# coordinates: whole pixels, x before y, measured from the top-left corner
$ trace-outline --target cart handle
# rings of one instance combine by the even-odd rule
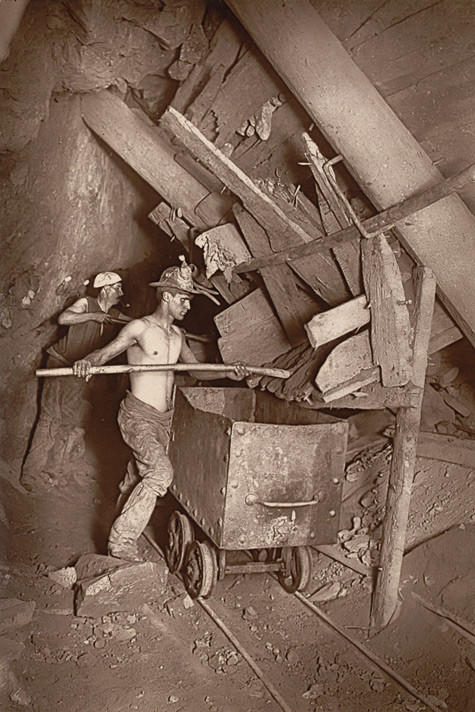
[[[298,507],[311,506],[319,504],[319,498],[308,501],[290,502],[267,502],[259,499],[256,494],[248,494],[245,499],[246,504],[250,506],[257,504],[270,508],[294,508]]]

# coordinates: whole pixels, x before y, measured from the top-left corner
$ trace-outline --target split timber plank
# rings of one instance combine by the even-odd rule
[[[305,326],[305,330],[307,334],[310,344],[314,348],[324,344],[365,325],[370,322],[370,312],[366,295],[362,295],[358,297],[332,309],[315,315]]]
[[[190,151],[192,155],[204,164],[232,192],[240,198],[245,208],[257,219],[267,232],[279,231],[280,243],[308,242],[313,238],[299,226],[288,218],[282,210],[273,202],[271,198],[259,189],[249,177],[218,149],[190,122],[170,106],[161,117],[160,125],[171,133]]]
[[[296,368],[298,368],[302,358],[305,358],[305,354],[310,350],[307,344],[303,343],[284,353],[276,357],[272,363],[279,363],[286,364],[285,369],[293,372]],[[262,390],[268,390],[268,386],[278,380],[265,377],[251,377],[247,379],[248,385],[252,388],[256,388],[258,387]]]
[[[395,256],[384,235],[380,235],[362,242],[362,254],[363,276],[367,296],[371,311],[371,342],[374,364],[380,366],[383,385],[390,387],[405,385],[411,377],[412,371],[411,327],[404,289],[400,271]]]
[[[370,311],[366,294],[360,296],[341,305],[315,315],[305,326],[310,343],[313,348],[328,342],[365,325],[370,322]],[[429,344],[429,354],[432,354],[463,338],[463,334],[455,325],[451,317],[438,302],[436,302],[433,315],[431,336]]]
[[[247,119],[259,110],[264,102],[281,93],[285,90],[285,86],[279,76],[274,73],[260,53],[254,46],[250,45],[249,49],[243,54],[229,71],[211,107],[200,123],[200,130],[208,137],[216,137],[215,145],[219,148],[231,140],[235,132],[243,123]]]
[[[380,377],[380,370],[378,367],[363,369],[354,377],[348,381],[326,391],[321,395],[325,403],[330,403],[333,401],[348,395],[360,392],[360,390],[366,386],[378,381]]]
[[[295,0],[291,3],[277,3],[273,0],[226,0],[228,4],[272,65],[295,94],[339,154],[343,155],[352,174],[376,207],[383,209],[440,182],[443,177],[429,157],[372,84],[351,58],[308,0]],[[397,231],[402,244],[417,263],[429,266],[436,275],[439,296],[470,341],[475,344],[475,309],[473,267],[475,263],[475,217],[457,195],[452,195],[414,215],[411,220],[399,225]]]
[[[159,129],[148,125],[119,98],[108,92],[84,95],[81,100],[82,117],[91,130],[108,144],[130,166],[170,204],[176,208],[181,208],[184,216],[190,224],[202,229],[214,226],[216,222],[213,214],[209,222],[196,214],[195,209],[211,193],[201,183],[194,178],[174,160],[175,150],[168,145]],[[215,195],[221,216],[228,212],[234,200],[228,195]]]
[[[419,395],[413,407],[397,409],[396,426],[382,534],[380,561],[372,605],[372,624],[379,629],[387,625],[396,610],[409,511],[416,456],[429,341],[430,337],[436,286],[435,277],[430,269],[422,267],[416,270],[416,285],[414,343],[412,384],[419,390]]]
[[[315,383],[322,393],[337,387],[358,376],[361,371],[374,368],[369,335],[367,330],[349,338],[339,344],[333,349],[320,369],[315,379]]]
[[[353,296],[358,296],[363,290],[363,280],[361,262],[361,250],[360,243],[353,240],[349,242],[336,245],[331,249],[342,271],[349,289]]]
[[[320,210],[327,235],[331,234],[352,225],[352,220],[346,208],[335,191],[324,169],[327,159],[320,151],[317,145],[305,132],[302,137],[305,149],[305,154],[316,182],[316,191]],[[353,296],[359,295],[363,289],[361,264],[360,245],[352,240],[335,246],[332,251],[342,271],[348,286]],[[334,171],[331,166],[329,170],[336,180]]]
[[[475,470],[475,441],[466,439],[462,439],[441,434],[424,432],[420,432],[418,437],[417,452],[417,456],[420,457],[439,460],[456,464]]]
[[[304,145],[305,155],[309,163],[310,168],[320,191],[340,227],[343,228],[352,224],[350,217],[347,213],[344,206],[339,199],[323,167],[327,160],[325,156],[320,151],[318,147],[308,134],[304,133],[302,137]],[[329,170],[335,179],[335,176],[333,168],[329,166]]]
[[[316,385],[323,391],[320,381],[326,389],[321,397],[333,406],[338,400],[338,407],[344,407],[339,404],[341,397],[353,394],[353,398],[357,399],[363,409],[382,407],[393,407],[404,403],[397,394],[404,391],[400,388],[384,388],[376,383],[380,378],[380,368],[371,369],[372,357],[370,340],[358,335],[360,339],[356,343],[357,349],[352,353],[355,342],[353,337],[341,343],[331,352],[322,366],[315,380]],[[454,324],[451,318],[439,304],[435,303],[434,314],[428,350],[429,355],[462,338],[462,333]],[[315,321],[326,316],[333,321],[332,313],[345,308],[346,304],[315,316]],[[361,390],[364,386],[372,383],[376,384],[371,389]],[[341,358],[344,369],[339,371]],[[347,407],[357,407],[352,400],[353,405]],[[391,402],[392,406],[383,404]],[[377,390],[379,395],[374,395]],[[350,363],[354,359],[356,363]]]
[[[274,250],[285,245],[307,242],[313,238],[297,224],[288,217],[285,213],[272,199],[256,186],[254,182],[217,148],[189,121],[170,106],[161,117],[160,125],[167,130],[226,185],[229,190],[240,198],[245,208],[254,216],[269,235]],[[313,290],[332,306],[346,300],[348,293],[342,277],[329,251],[326,249],[327,254],[317,255],[292,263],[292,268]],[[340,282],[335,282],[337,276]]]
[[[308,314],[314,314],[317,308],[316,302],[297,286],[295,278],[290,268],[286,265],[280,265],[273,268],[261,269],[261,276],[282,326],[291,345],[295,346],[305,340],[305,332],[304,327]],[[237,204],[233,207],[234,214],[246,242],[252,254],[256,256],[267,254],[270,250],[268,235],[259,223],[243,208]]]
[[[171,105],[183,114],[194,101],[200,101],[200,107],[198,111],[195,107],[197,121],[203,117],[214,99],[213,92],[209,92],[209,101],[199,100],[200,94],[205,92],[208,84],[213,78],[213,72],[218,70],[224,75],[237,59],[242,43],[242,33],[230,22],[223,20],[211,41],[208,53],[193,69],[188,77],[178,88]]]
[[[251,363],[258,366],[271,361],[280,355],[287,352],[292,348],[280,324],[264,294],[259,288],[214,317],[215,323],[221,336],[218,340],[218,346],[223,360],[240,361]]]
[[[313,225],[317,227],[318,231],[323,235],[325,231],[323,225],[318,207],[303,193],[299,192],[295,199],[295,203],[299,210],[299,215],[302,215],[302,218],[309,222]]]
[[[306,259],[294,261],[288,263],[292,270],[305,281],[318,296],[330,306],[336,306],[347,301],[351,294],[348,289],[346,282],[332,254],[331,250],[327,250],[313,255]]]
[[[341,231],[341,226],[334,214],[320,189],[317,184],[315,187],[316,191],[319,210],[322,218],[322,222],[325,229],[325,234],[332,234]]]
[[[307,358],[302,358],[292,371],[292,375],[283,383],[279,384],[278,389],[278,396],[289,402],[295,401],[299,402],[304,401],[308,402],[318,394],[312,382],[312,377],[318,367],[318,365],[322,358],[318,350],[313,350],[310,356],[307,352]]]
[[[288,261],[288,263],[297,276],[303,279],[320,298],[330,306],[334,306],[345,302],[352,292],[348,287],[348,280],[342,274],[329,248],[321,252],[315,253],[305,260]],[[323,227],[318,216],[318,210],[304,195],[297,191],[293,203],[289,202],[290,187],[277,184],[268,189],[267,182],[263,181],[262,190],[270,196],[274,203],[280,207],[290,220],[299,225],[307,233],[322,232]],[[269,248],[266,254],[270,254],[270,248],[274,249],[276,241],[276,235],[269,235]],[[351,242],[344,246],[354,255],[355,246]],[[359,256],[359,244],[356,248]],[[362,292],[362,286],[358,293]]]

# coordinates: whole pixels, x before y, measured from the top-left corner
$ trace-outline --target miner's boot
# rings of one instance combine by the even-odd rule
[[[138,552],[137,541],[144,530],[153,512],[157,498],[156,494],[149,489],[144,482],[140,482],[134,489],[128,498],[121,513],[114,522],[109,535],[108,552],[113,557],[131,561],[144,561]]]

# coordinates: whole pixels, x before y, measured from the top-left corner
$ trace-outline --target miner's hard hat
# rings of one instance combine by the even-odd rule
[[[186,264],[184,258],[180,258],[183,263],[179,266],[169,267],[164,270],[160,277],[159,281],[149,283],[149,286],[155,287],[163,291],[169,291],[182,292],[190,294],[198,294],[202,292],[197,290],[192,278],[193,271],[191,266]]]
[[[122,279],[118,274],[114,272],[105,272],[97,274],[94,280],[93,285],[94,288],[101,288],[105,286],[110,286],[123,281]]]

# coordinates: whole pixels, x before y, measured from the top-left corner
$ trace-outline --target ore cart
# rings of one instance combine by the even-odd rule
[[[192,388],[177,389],[169,454],[175,473],[170,490],[184,511],[174,510],[168,524],[166,550],[167,563],[172,574],[181,570],[187,591],[192,598],[209,596],[217,580],[230,573],[275,572],[281,584],[288,593],[304,589],[311,577],[311,559],[309,546],[335,542],[337,537],[348,429],[347,423],[279,400],[267,394],[240,388]],[[234,552],[248,552],[240,557]]]

